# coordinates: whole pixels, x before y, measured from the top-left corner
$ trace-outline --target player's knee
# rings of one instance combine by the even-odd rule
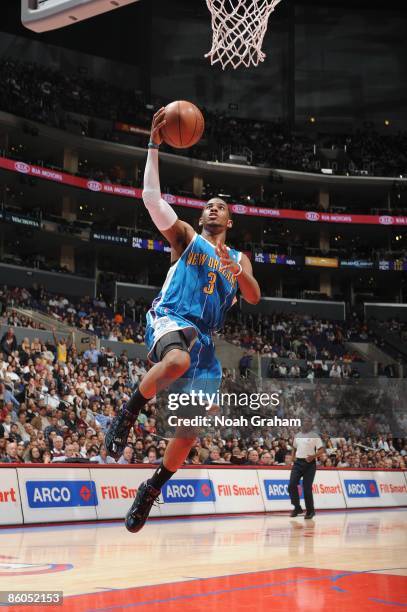
[[[184,374],[188,370],[190,366],[190,356],[188,352],[177,349],[173,349],[166,354],[163,361],[165,365],[166,374],[172,378],[178,378]]]

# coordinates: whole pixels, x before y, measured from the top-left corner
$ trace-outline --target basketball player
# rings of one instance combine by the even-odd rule
[[[149,359],[155,364],[144,377],[134,394],[113,421],[106,435],[105,444],[111,454],[118,456],[126,445],[129,432],[141,409],[156,393],[182,378],[182,391],[200,391],[213,393],[218,390],[221,378],[221,366],[215,355],[212,332],[222,327],[225,314],[234,302],[238,287],[244,299],[253,305],[260,301],[259,285],[253,276],[251,263],[245,255],[225,245],[226,231],[233,226],[228,205],[220,198],[212,198],[204,207],[199,222],[201,233],[197,234],[191,225],[179,219],[170,205],[161,198],[158,164],[158,150],[162,140],[160,130],[165,124],[165,109],[161,108],[154,116],[144,177],[143,201],[155,225],[171,245],[171,265],[162,289],[148,313],[145,338],[149,351]],[[137,532],[144,526],[154,501],[159,497],[161,488],[183,464],[196,440],[196,436],[192,434],[173,437],[167,446],[162,463],[150,479],[140,485],[135,499],[126,517],[125,523],[128,531]]]

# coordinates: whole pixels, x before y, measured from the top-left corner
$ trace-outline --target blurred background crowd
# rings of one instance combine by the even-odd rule
[[[103,339],[116,337],[125,342],[143,342],[145,305],[137,305],[141,323],[134,325],[99,300],[85,298],[75,303],[63,297],[47,293],[38,287],[31,290],[3,287],[1,294],[4,319],[10,326],[0,340],[0,462],[48,463],[58,461],[93,461],[110,464],[116,460],[106,454],[104,436],[111,420],[126,402],[149,367],[147,362],[138,358],[129,359],[125,350],[119,355],[103,345]],[[367,327],[356,323],[348,325],[296,316],[281,315],[252,317],[248,315],[244,322],[228,321],[222,337],[246,349],[236,372],[224,368],[222,390],[245,394],[261,389],[280,393],[279,407],[268,407],[262,415],[284,418],[312,416],[317,430],[324,439],[326,451],[320,460],[320,466],[398,468],[405,468],[407,449],[406,439],[407,417],[401,407],[405,399],[404,379],[395,380],[380,377],[360,381],[351,374],[360,357],[344,352],[343,338],[370,335]],[[292,441],[297,429],[277,428],[224,428],[201,432],[187,461],[196,464],[225,463],[251,465],[289,465],[292,460]],[[160,461],[172,432],[167,423],[168,412],[165,394],[149,401],[139,416],[119,463],[156,463]],[[53,340],[45,343],[38,338],[17,340],[15,330],[19,327],[34,328],[37,324],[18,315],[10,305],[15,304],[36,306],[54,317],[94,332],[94,339],[81,355],[71,339],[53,334]],[[260,382],[253,374],[250,361],[259,353],[270,357],[270,377]],[[288,368],[282,363],[273,367],[274,358],[284,357],[308,359],[305,373],[295,364]],[[230,416],[245,414],[239,406],[227,406],[224,413]]]

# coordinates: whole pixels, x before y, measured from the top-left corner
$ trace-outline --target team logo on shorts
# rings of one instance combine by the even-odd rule
[[[16,162],[15,164],[15,168],[18,172],[28,174],[30,171],[30,166],[27,164],[23,162]]]

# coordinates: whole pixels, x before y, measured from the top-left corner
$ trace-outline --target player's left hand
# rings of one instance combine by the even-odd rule
[[[314,455],[309,455],[306,457],[306,461],[310,463],[310,462],[314,461],[315,457]]]
[[[236,274],[240,271],[240,266],[230,257],[226,244],[218,243],[216,247],[216,253],[221,260],[221,264],[219,270],[221,271],[225,270],[229,270],[232,274]]]

